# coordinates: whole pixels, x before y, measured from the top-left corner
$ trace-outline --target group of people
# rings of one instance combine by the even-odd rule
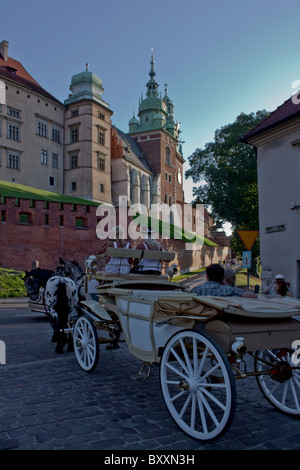
[[[250,291],[245,291],[236,287],[235,284],[235,272],[230,268],[224,268],[219,264],[212,264],[206,267],[206,272],[207,282],[194,287],[191,291],[193,293],[200,296],[203,295],[228,297],[226,296],[252,297],[256,297],[258,296]]]
[[[117,273],[126,274],[130,273],[147,274],[161,274],[161,264],[159,260],[154,260],[143,258],[131,258],[109,257],[104,260],[104,271],[108,273]],[[109,247],[120,248],[126,248],[124,249],[132,248],[129,242],[124,239],[124,235],[122,227],[118,226],[115,229],[115,240],[107,240],[98,251],[98,255],[104,254]],[[162,251],[162,247],[156,239],[151,237],[152,231],[148,228],[141,229],[141,234],[144,241],[139,243],[136,247],[136,249],[144,251],[154,250],[157,251]]]
[[[207,282],[194,287],[191,292],[195,293],[196,295],[225,296],[237,296],[242,297],[257,298],[257,294],[250,291],[245,291],[236,287],[235,280],[235,272],[230,268],[224,268],[219,264],[211,264],[206,269]],[[264,294],[286,296],[292,296],[287,283],[286,283],[283,275],[279,274],[276,275],[273,283],[263,291]]]

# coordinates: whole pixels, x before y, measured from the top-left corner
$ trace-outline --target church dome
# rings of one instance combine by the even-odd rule
[[[71,87],[80,84],[86,83],[87,85],[89,84],[93,84],[100,88],[102,88],[102,83],[103,85],[102,79],[93,73],[89,71],[85,71],[77,74],[72,77],[71,82]]]
[[[139,125],[139,121],[136,119],[134,115],[133,116],[130,120],[129,123],[129,125],[133,124],[134,125]]]
[[[72,95],[69,96],[69,99],[65,101],[65,104],[70,104],[70,103],[85,99],[93,100],[97,101],[108,108],[107,102],[106,104],[102,99],[102,95],[104,91],[102,79],[93,73],[88,70],[88,64],[86,64],[86,70],[72,76],[70,88]]]

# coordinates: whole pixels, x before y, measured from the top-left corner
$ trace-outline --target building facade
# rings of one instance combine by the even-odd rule
[[[14,186],[7,192],[0,193],[2,251],[6,253],[2,261],[8,267],[21,266],[27,270],[31,260],[40,260],[45,268],[45,262],[52,252],[55,264],[58,252],[62,256],[71,256],[74,248],[77,260],[82,260],[90,249],[94,252],[99,242],[96,236],[97,217],[95,207],[88,204],[108,204],[118,208],[121,199],[128,207],[134,205],[137,212],[143,205],[149,216],[152,205],[183,208],[184,203],[183,180],[183,159],[180,137],[180,125],[174,118],[174,105],[167,93],[167,85],[162,97],[155,77],[154,60],[151,56],[149,78],[146,87],[146,96],[140,98],[137,118],[133,116],[129,121],[129,132],[124,132],[112,125],[111,119],[113,112],[103,98],[103,84],[101,79],[90,71],[86,63],[86,69],[71,78],[70,93],[67,99],[62,103],[43,89],[25,69],[21,63],[8,56],[8,41],[1,41],[0,46],[0,182],[9,182]],[[228,251],[228,244],[222,252],[213,242],[187,257],[185,243],[178,240],[168,242],[164,240],[164,249],[176,249],[178,262],[182,270],[197,268],[206,260],[225,258]],[[30,198],[22,195],[19,206],[13,203],[20,189],[16,185],[25,185],[25,195],[30,188],[82,199],[78,206],[83,214],[88,207],[90,212],[80,216],[75,214],[73,208],[75,203],[69,202],[62,213],[59,203],[50,202],[51,211],[44,210],[44,206],[38,203],[38,197]],[[205,237],[212,238],[210,218],[206,212],[201,221]],[[189,231],[199,227],[199,218],[195,211],[187,216]],[[170,211],[168,222],[174,222],[174,213]],[[47,239],[47,246],[40,241]],[[182,218],[180,225],[186,226]],[[7,257],[13,250],[14,256]],[[89,248],[88,239],[92,242]]]
[[[118,205],[120,196],[126,196],[129,204],[143,204],[150,208],[151,203],[182,204],[184,200],[183,187],[183,159],[179,138],[180,132],[179,123],[174,121],[174,106],[166,92],[162,99],[158,90],[159,86],[155,79],[154,58],[151,58],[149,80],[146,86],[146,97],[140,100],[138,118],[133,117],[129,122],[129,133],[124,132],[112,126],[111,119],[113,112],[102,96],[104,91],[102,79],[87,69],[73,76],[70,85],[70,94],[63,104],[43,89],[27,72],[21,63],[8,56],[8,41],[2,41],[0,45],[0,179],[55,192],[61,194],[71,195],[103,203]]]
[[[291,286],[291,291],[294,296],[300,298],[300,246],[299,242],[300,226],[300,218],[299,214],[300,206],[300,101],[294,96],[280,106],[259,124],[243,136],[242,141],[251,145],[256,149],[257,159],[259,200],[260,246],[262,269],[262,282],[267,285],[276,274],[283,274]]]
[[[8,42],[3,40],[0,46],[0,179],[60,193],[64,193],[64,174],[63,170],[64,148],[64,116],[65,106],[42,88],[26,71],[20,62],[8,57]]]

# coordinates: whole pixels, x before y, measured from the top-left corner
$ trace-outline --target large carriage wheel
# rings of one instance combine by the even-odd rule
[[[190,436],[199,440],[206,441],[217,438],[228,429],[233,419],[236,405],[236,387],[232,371],[226,356],[216,342],[204,333],[193,330],[183,330],[172,336],[166,344],[161,360],[160,369],[161,388],[165,403],[172,417],[180,428]]]
[[[99,343],[98,338],[97,331],[93,322],[91,319],[85,316],[82,316],[77,319],[73,331],[73,339],[75,355],[78,362],[80,366],[84,371],[89,372],[95,369],[98,362],[99,356]]]
[[[295,416],[300,415],[300,370],[290,368],[298,366],[293,361],[293,351],[285,349],[279,349],[273,350],[269,349],[257,352],[255,360],[255,371],[260,372],[265,371],[265,374],[256,377],[260,389],[267,400],[276,408],[280,411],[286,414]],[[263,362],[264,361],[273,364],[273,367]]]

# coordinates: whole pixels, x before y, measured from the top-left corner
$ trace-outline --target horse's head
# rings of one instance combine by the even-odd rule
[[[36,277],[29,272],[27,272],[26,270],[24,279],[26,290],[27,290],[27,294],[30,300],[35,301],[37,300],[39,296],[39,292],[41,285],[40,279]]]
[[[60,266],[57,267],[56,274],[64,276],[69,277],[73,280],[74,280],[76,284],[80,283],[84,275],[83,271],[77,262],[73,261],[73,262],[59,258]]]

